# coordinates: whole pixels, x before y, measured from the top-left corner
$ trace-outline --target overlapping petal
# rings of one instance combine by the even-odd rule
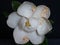
[[[30,18],[29,21],[32,28],[35,28],[36,31],[36,29],[39,24],[39,19],[34,18]]]
[[[18,28],[20,27],[16,27],[14,30],[13,35],[14,39],[17,44],[24,44],[28,42],[29,40],[29,39],[26,34],[26,32],[25,32],[21,29]]]
[[[22,16],[29,18],[30,18],[35,10],[36,7],[33,3],[26,1],[22,3],[17,10],[17,13]]]
[[[45,36],[40,36],[36,34],[36,31],[29,33],[28,36],[32,44],[41,44],[44,40]]]
[[[33,15],[34,18],[38,18],[43,17],[48,19],[50,16],[50,10],[47,6],[43,5],[39,5],[39,7],[38,5]]]
[[[21,17],[17,15],[17,13],[16,12],[12,12],[8,17],[7,21],[7,25],[12,28],[15,28],[18,24],[19,21]]]
[[[52,26],[48,19],[44,18],[41,18],[40,21],[40,23],[38,27],[37,28],[37,33],[40,35],[44,35],[50,31],[52,30]]]

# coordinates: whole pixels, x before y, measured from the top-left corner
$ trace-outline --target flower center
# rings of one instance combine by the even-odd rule
[[[25,24],[26,28],[27,27],[31,26],[29,22],[29,19]]]

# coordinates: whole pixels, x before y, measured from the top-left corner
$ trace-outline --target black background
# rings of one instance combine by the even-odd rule
[[[46,35],[48,39],[55,39],[60,38],[60,1],[58,0],[28,0],[28,1],[32,2],[37,5],[46,5],[50,8],[51,12],[50,20],[51,18],[54,22],[52,32],[50,32]],[[9,28],[6,23],[7,17],[6,18],[3,14],[4,11],[7,11],[9,13],[13,12],[11,4],[12,0],[0,0],[0,39],[13,39],[13,34],[12,36],[13,32],[13,29]],[[26,0],[16,0],[20,2],[21,2],[21,3],[25,1]]]

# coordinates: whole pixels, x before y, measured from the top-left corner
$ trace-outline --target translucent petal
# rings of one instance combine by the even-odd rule
[[[50,16],[50,10],[47,6],[43,5],[39,5],[39,7],[38,5],[35,11],[33,16],[34,18],[38,18],[43,17],[48,19]]]
[[[52,30],[52,26],[48,19],[42,18],[40,19],[40,23],[38,27],[37,28],[37,33],[40,35],[44,35],[48,33],[48,32]]]
[[[16,12],[12,12],[8,17],[7,21],[7,25],[12,28],[15,28],[18,24],[19,21],[21,17],[17,15],[17,13]]]
[[[13,35],[14,39],[17,44],[24,44],[28,42],[29,40],[26,34],[23,30],[18,28],[17,26],[14,30]]]
[[[38,36],[36,32],[36,31],[29,33],[28,36],[30,40],[32,43],[33,44],[41,44],[44,40],[45,36]]]
[[[29,18],[30,18],[35,10],[36,7],[33,3],[26,1],[22,3],[17,10],[17,13],[22,16]]]

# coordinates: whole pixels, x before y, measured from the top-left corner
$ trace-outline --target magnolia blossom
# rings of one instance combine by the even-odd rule
[[[24,2],[18,7],[17,12],[13,12],[8,16],[7,23],[8,26],[14,29],[13,34],[14,39],[17,44],[24,44],[28,42],[30,41],[28,40],[30,40],[32,44],[40,44],[44,41],[45,35],[46,34],[52,29],[52,26],[48,19],[50,16],[50,9],[44,5],[40,5],[36,7],[33,3],[26,1]]]

